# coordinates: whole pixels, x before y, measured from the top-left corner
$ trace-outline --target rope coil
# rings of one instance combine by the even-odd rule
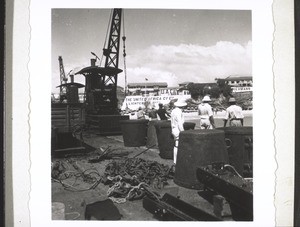
[[[167,180],[173,178],[174,172],[174,168],[163,165],[158,163],[154,161],[146,161],[142,159],[136,158],[132,158],[119,161],[115,161],[110,163],[106,166],[105,174],[110,183],[109,182],[110,187],[107,192],[107,194],[112,201],[118,203],[124,203],[127,199],[128,201],[140,199],[144,197],[146,193],[151,195],[153,197],[158,198],[158,195],[152,192],[151,187],[155,189],[161,189],[168,184]]]

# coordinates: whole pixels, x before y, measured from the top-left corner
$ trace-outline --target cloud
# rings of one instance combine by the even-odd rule
[[[167,82],[169,86],[177,86],[181,82],[214,82],[214,78],[224,78],[230,75],[252,75],[252,42],[250,41],[244,45],[230,42],[219,41],[215,45],[207,47],[193,44],[181,44],[176,46],[172,45],[152,45],[145,49],[131,53],[127,53],[126,61],[127,71],[127,83],[138,82],[145,82],[145,77],[150,82]],[[79,60],[70,64],[65,64],[65,71],[67,73],[74,68],[76,70],[88,66],[87,57],[83,57]],[[54,87],[60,84],[59,75],[59,67],[52,72],[52,91],[60,91]],[[118,85],[124,87],[125,83],[125,72],[119,74],[118,79]],[[85,83],[84,76],[79,75],[75,77],[75,82]],[[119,64],[120,69],[124,69],[122,57],[120,55]]]
[[[245,46],[230,42],[221,41],[212,46],[206,47],[198,45],[193,45],[181,44],[177,46],[163,45],[155,46],[151,46],[148,48],[127,56],[127,72],[128,82],[144,82],[144,78],[147,77],[149,81],[153,82],[158,81],[164,81],[168,82],[169,86],[177,86],[179,82],[187,81],[196,82],[213,82],[215,78],[224,78],[230,75],[252,75],[252,52],[251,54],[252,44],[250,40]]]

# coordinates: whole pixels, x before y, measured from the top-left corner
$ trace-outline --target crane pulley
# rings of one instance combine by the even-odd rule
[[[122,19],[123,25],[123,34],[122,38],[123,42],[123,52],[124,68],[125,84],[125,98],[127,94],[127,76],[126,61],[126,46],[125,42],[126,40],[125,31],[125,27],[124,12],[123,13],[122,17],[123,21]]]

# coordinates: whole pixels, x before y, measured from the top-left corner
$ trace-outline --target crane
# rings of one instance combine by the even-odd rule
[[[73,74],[71,76],[72,69],[66,76],[64,68],[62,56],[59,56],[58,59],[59,63],[60,77],[60,86],[56,86],[60,88],[60,103],[51,103],[51,147],[52,155],[59,155],[59,153],[64,152],[84,151],[87,149],[82,145],[83,143],[82,139],[78,140],[75,135],[77,132],[79,127],[84,120],[84,103],[79,103],[78,96],[78,89],[85,86],[81,84],[74,82]],[[70,76],[71,81],[72,82],[68,83],[68,78]]]
[[[96,60],[99,59],[96,54],[92,53],[97,59],[91,59],[91,66],[84,68],[75,74],[80,74],[84,75],[86,79],[85,88],[87,109],[87,113],[105,115],[111,115],[118,114],[117,85],[118,76],[123,70],[119,69],[119,52],[121,32],[122,9],[113,9],[112,14],[110,21],[110,28],[108,38],[107,46],[103,48],[103,55],[105,58],[105,63],[104,67],[100,67],[95,65]],[[125,39],[123,35],[123,42]]]
[[[101,67],[101,60],[95,53],[91,52],[97,59],[91,59],[91,66],[83,68],[75,74],[81,74],[85,76],[85,94],[86,98],[85,102],[86,106],[85,108],[86,112],[86,123],[90,126],[99,127],[101,134],[117,133],[121,133],[120,120],[125,120],[130,118],[127,116],[121,115],[118,108],[117,89],[118,74],[124,70],[119,69],[119,54],[121,35],[122,13],[122,9],[113,9],[111,15],[109,26],[109,33],[105,34],[108,38],[105,42],[103,50],[103,55],[105,58],[105,62],[104,67]],[[125,48],[125,34],[122,38],[123,42],[123,56],[126,57]],[[100,66],[95,65],[98,59],[100,62]],[[108,41],[106,46],[106,41]]]
[[[59,63],[60,75],[60,85],[65,85],[67,83],[68,79],[65,74],[63,62],[63,60],[61,56],[59,56],[58,59]],[[60,86],[60,102],[62,102],[66,99],[67,93],[67,87],[65,86]]]
[[[65,74],[62,56],[59,56],[58,61],[59,59],[60,77],[60,85],[58,86],[56,86],[60,88],[60,102],[77,103],[78,101],[78,89],[84,87],[82,84],[74,82],[74,75],[72,74],[73,70],[70,70],[66,76]],[[68,84],[68,78],[69,76],[71,81]]]

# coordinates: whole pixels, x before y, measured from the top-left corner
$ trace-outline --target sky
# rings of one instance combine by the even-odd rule
[[[126,36],[126,67],[127,83],[136,82],[145,82],[147,77],[148,82],[167,82],[169,86],[177,86],[182,82],[192,82],[196,83],[207,82],[214,82],[216,78],[225,78],[231,75],[252,75],[252,35],[251,10],[222,10],[144,9],[123,9],[124,19],[121,34]],[[56,88],[60,83],[60,77],[58,56],[62,56],[64,65],[65,73],[76,72],[85,67],[90,66],[90,59],[95,58],[90,52],[96,53],[101,58],[110,17],[111,9],[52,9],[52,25],[51,29],[52,37],[52,92],[58,93],[60,89]],[[124,70],[123,45],[121,41],[120,46],[119,68]],[[125,72],[118,74],[118,86],[125,87]],[[75,82],[84,83],[84,75],[75,75]],[[101,66],[105,65],[103,60]],[[101,61],[97,61],[98,66]]]

